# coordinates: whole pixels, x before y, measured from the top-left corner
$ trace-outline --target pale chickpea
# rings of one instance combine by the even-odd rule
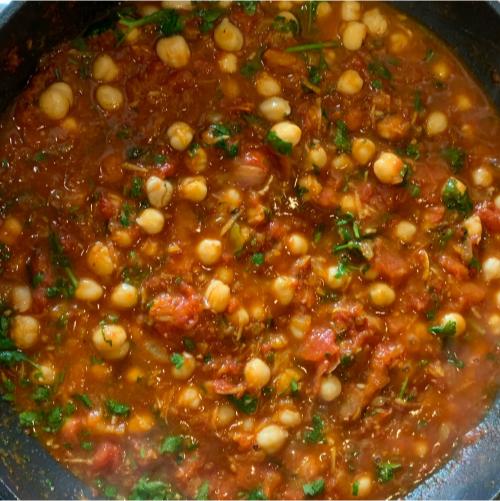
[[[360,92],[363,86],[363,81],[361,77],[357,71],[349,69],[343,72],[340,76],[337,82],[337,91],[345,95],[354,95]]]
[[[288,432],[284,428],[280,426],[275,424],[271,424],[266,426],[259,431],[256,436],[256,442],[258,446],[268,454],[273,454],[277,452],[284,446],[286,441],[288,438]]]
[[[32,295],[30,287],[23,285],[18,285],[13,288],[11,292],[11,301],[13,309],[20,313],[24,313],[30,309],[32,304]]]
[[[67,132],[72,134],[78,132],[79,130],[79,125],[75,118],[70,116],[62,120],[60,125],[62,129],[63,129]]]
[[[216,408],[215,414],[215,425],[218,427],[225,427],[231,424],[234,420],[236,416],[236,412],[232,406],[228,404],[224,404]]]
[[[271,129],[278,137],[280,139],[285,142],[292,144],[292,146],[296,146],[300,141],[302,133],[301,129],[295,124],[289,121],[283,121],[274,125]]]
[[[433,111],[427,116],[425,124],[425,129],[428,136],[434,136],[442,133],[446,131],[448,127],[448,118],[443,112],[439,111]]]
[[[392,185],[399,184],[403,181],[402,168],[403,170],[403,161],[398,156],[391,152],[382,152],[374,163],[373,167],[375,176],[383,183]]]
[[[137,366],[132,366],[126,371],[125,376],[126,381],[130,383],[136,383],[138,382],[145,377],[145,373],[143,369]]]
[[[462,335],[466,329],[466,322],[463,316],[459,313],[454,312],[450,312],[443,315],[440,320],[440,325],[445,326],[446,324],[451,322],[455,324],[455,335],[458,336]]]
[[[355,481],[357,485],[358,497],[361,498],[365,498],[369,497],[372,487],[372,480],[369,474],[362,474],[355,477]]]
[[[318,20],[321,20],[329,16],[332,12],[332,8],[329,2],[327,1],[322,1],[317,5],[316,16]]]
[[[398,223],[395,228],[395,233],[397,238],[401,241],[405,243],[410,243],[413,239],[417,231],[417,227],[409,221],[403,220]]]
[[[293,255],[299,256],[307,254],[309,246],[308,240],[301,234],[297,233],[293,233],[288,237],[286,245],[290,253]]]
[[[228,189],[223,191],[220,196],[220,201],[226,204],[229,208],[234,209],[239,208],[242,203],[242,198],[241,194],[237,189],[233,188]]]
[[[500,259],[493,257],[488,257],[482,264],[482,272],[485,280],[488,282],[492,280],[496,280],[500,278]]]
[[[180,151],[184,151],[190,144],[193,138],[194,132],[192,128],[188,124],[184,122],[179,121],[174,123],[167,129],[167,135],[169,139],[170,144],[175,150]]]
[[[39,106],[42,112],[51,120],[59,120],[64,118],[68,113],[73,101],[73,93],[71,87],[67,84],[63,82],[58,82],[51,85],[40,95],[39,102]]]
[[[95,60],[93,64],[92,73],[94,79],[101,82],[107,83],[111,82],[117,78],[119,74],[119,69],[112,57],[107,54],[100,54]]]
[[[33,373],[32,378],[36,383],[40,384],[49,385],[54,383],[56,377],[56,373],[54,367],[50,364],[40,364],[37,368]]]
[[[221,281],[216,279],[212,279],[208,285],[205,291],[205,298],[207,302],[209,309],[217,313],[221,313],[225,311],[228,305],[231,296],[231,292],[229,286],[225,284]]]
[[[341,17],[343,21],[356,21],[360,19],[361,15],[361,6],[360,2],[356,1],[343,1],[341,5]]]
[[[396,295],[394,289],[388,285],[382,282],[378,282],[370,285],[369,293],[370,299],[375,306],[383,308],[391,305],[395,301]]]
[[[297,281],[294,277],[286,276],[277,276],[273,281],[271,285],[271,290],[275,299],[282,305],[285,306],[291,303],[295,294],[295,290],[297,286]]]
[[[279,412],[278,417],[280,423],[286,428],[292,428],[297,426],[301,424],[302,418],[299,412],[295,410],[289,409],[284,409]]]
[[[312,319],[310,315],[304,314],[296,314],[291,317],[289,324],[289,330],[292,335],[297,339],[303,339],[309,331],[311,327]]]
[[[145,187],[148,200],[153,207],[159,209],[165,207],[170,201],[172,197],[173,193],[173,187],[171,183],[156,176],[151,176],[147,179]]]
[[[257,92],[264,97],[272,97],[281,94],[281,86],[278,80],[277,80],[266,72],[260,72],[256,77],[255,83]]]
[[[90,249],[87,254],[87,264],[94,273],[99,276],[110,276],[114,270],[114,261],[109,248],[104,243],[97,241]]]
[[[163,229],[165,221],[165,218],[162,212],[157,209],[151,208],[145,208],[136,219],[136,222],[146,234],[153,235],[160,233]]]
[[[497,209],[500,209],[500,195],[497,195],[494,199],[494,204]]]
[[[376,147],[373,141],[369,139],[365,138],[354,138],[352,142],[352,155],[354,159],[358,164],[363,165],[367,165],[373,158],[376,152]]]
[[[388,24],[386,18],[380,12],[379,8],[375,8],[369,10],[365,12],[362,19],[363,23],[367,26],[369,32],[373,35],[379,37],[385,35],[388,28]]]
[[[449,78],[451,71],[449,65],[444,61],[438,61],[433,65],[432,70],[433,75],[439,80],[442,81],[446,80]]]
[[[328,159],[327,154],[325,150],[318,141],[314,141],[307,149],[306,164],[307,169],[322,168],[327,164]]]
[[[202,176],[196,176],[194,177],[187,177],[181,180],[178,187],[179,195],[183,198],[195,202],[200,202],[206,198],[207,192],[207,187],[205,178]]]
[[[460,94],[456,96],[455,101],[456,109],[459,111],[467,111],[471,109],[472,107],[472,102],[470,98],[470,97],[465,94]]]
[[[130,44],[133,44],[139,40],[141,34],[141,30],[138,28],[133,28],[125,34],[125,41]]]
[[[490,328],[492,334],[496,336],[500,336],[500,315],[495,313],[491,315],[488,319],[488,325]]]
[[[79,280],[79,281],[75,291],[75,298],[81,301],[86,301],[93,302],[97,301],[102,297],[103,293],[103,289],[99,283],[92,279],[88,278],[83,278]]]
[[[338,266],[334,265],[328,267],[326,273],[326,277],[325,279],[328,287],[334,290],[340,289],[344,287],[348,284],[349,280],[348,275],[344,274],[339,275],[339,270]]]
[[[193,148],[191,147],[188,151],[187,157],[185,161],[186,165],[191,172],[198,174],[206,170],[208,163],[208,157],[205,149],[197,145]]]
[[[222,244],[220,240],[216,239],[210,239],[206,238],[199,242],[196,248],[196,252],[199,259],[204,265],[210,266],[218,262],[222,254]]]
[[[133,308],[137,303],[139,298],[139,294],[137,288],[130,284],[124,282],[117,285],[113,290],[110,297],[112,305],[117,308],[122,309],[126,309]]]
[[[107,111],[115,111],[122,107],[124,101],[124,97],[122,91],[116,87],[109,85],[105,84],[99,86],[96,91],[96,99],[100,107]]]
[[[343,212],[345,213],[349,212],[353,214],[357,214],[359,212],[358,208],[358,204],[355,196],[351,194],[346,194],[341,197],[340,202],[340,206]]]
[[[294,6],[295,0],[282,0],[277,2],[278,8],[281,11],[287,11],[291,10]]]
[[[258,390],[262,389],[269,382],[271,375],[271,371],[269,367],[262,359],[258,358],[253,358],[246,363],[244,370],[244,376],[247,383],[249,387],[253,389]]]
[[[234,273],[233,269],[227,266],[219,266],[215,271],[214,277],[229,285],[233,282],[234,277]]]
[[[337,59],[337,56],[335,50],[330,48],[328,48],[323,50],[323,56],[326,63],[329,68],[332,69],[336,63]]]
[[[472,179],[475,186],[483,188],[487,188],[491,186],[493,182],[493,178],[491,170],[485,166],[481,166],[477,168],[472,172]]]
[[[5,243],[3,244],[11,245],[15,243],[22,232],[23,228],[21,222],[17,218],[12,216],[8,216],[4,221],[0,229],[0,242]]]
[[[405,33],[401,32],[395,32],[390,35],[389,40],[389,49],[391,53],[395,54],[399,54],[403,52],[407,48],[409,44],[409,38]]]
[[[326,402],[330,402],[334,400],[339,397],[342,388],[340,380],[334,375],[328,375],[323,378],[320,385],[320,389],[319,394],[320,398]]]
[[[92,337],[93,344],[103,358],[107,360],[116,360],[123,359],[128,353],[130,346],[125,329],[121,326],[117,324],[101,324],[96,327],[93,332]]]
[[[40,336],[40,323],[36,318],[26,315],[17,315],[12,319],[11,326],[10,335],[17,348],[22,349],[29,349],[34,347],[38,341]]]
[[[192,386],[188,386],[183,389],[180,393],[178,397],[178,405],[186,409],[195,410],[199,408],[202,403],[202,399],[201,395],[199,391],[196,387]]]
[[[250,317],[248,312],[245,308],[241,307],[231,314],[229,318],[232,324],[241,329],[248,325],[250,321]]]
[[[186,380],[190,378],[194,372],[196,367],[196,361],[194,357],[190,354],[186,352],[183,352],[182,355],[183,360],[181,365],[177,366],[173,365],[171,369],[171,374],[175,379]]]
[[[272,122],[280,121],[287,117],[291,113],[291,109],[290,105],[288,101],[280,97],[272,97],[263,101],[259,106],[259,110],[262,115],[268,120]]]
[[[463,225],[467,232],[467,236],[475,242],[477,243],[481,240],[482,232],[482,225],[480,217],[476,214],[475,214],[464,220]]]
[[[192,10],[193,6],[191,0],[163,0],[161,3],[162,8],[165,9],[183,10],[187,11]]]
[[[180,68],[186,66],[190,60],[191,54],[189,46],[184,38],[178,34],[173,36],[159,39],[156,45],[156,52],[161,61],[168,66],[175,68]]]
[[[128,421],[127,426],[127,431],[133,434],[140,434],[149,432],[155,424],[155,419],[153,415],[150,411],[142,410],[144,411],[135,411]]]
[[[218,64],[219,68],[222,72],[232,74],[237,72],[238,68],[238,59],[236,55],[231,53],[223,53],[218,59]]]
[[[336,155],[332,160],[331,165],[333,169],[340,170],[348,170],[352,169],[354,165],[352,160],[350,156],[349,155],[345,153],[341,153],[340,155]]]
[[[242,49],[244,42],[244,38],[242,33],[239,28],[232,23],[226,16],[214,30],[214,38],[216,46],[221,49],[230,52],[236,52]]]
[[[139,8],[139,12],[142,17],[146,17],[159,11],[160,10],[156,5],[148,4],[140,4]]]
[[[346,49],[353,51],[360,49],[366,36],[367,32],[367,27],[363,23],[356,21],[349,21],[346,27],[343,32],[342,37],[343,44]]]

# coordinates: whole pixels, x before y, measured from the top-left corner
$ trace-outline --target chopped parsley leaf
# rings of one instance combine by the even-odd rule
[[[173,435],[171,436],[167,436],[164,440],[160,447],[159,452],[162,454],[176,454],[182,450],[184,439],[182,435]]]
[[[388,462],[384,462],[377,465],[376,471],[377,475],[377,478],[380,483],[386,483],[393,479],[394,475],[394,472],[401,468],[401,464]]]
[[[248,394],[244,394],[241,398],[235,397],[234,395],[230,395],[229,398],[230,401],[237,409],[246,414],[251,414],[255,413],[257,409],[258,399]]]
[[[205,481],[198,488],[195,496],[195,500],[208,500],[209,498],[209,490],[210,486],[209,482]]]
[[[304,484],[303,485],[303,491],[305,496],[313,497],[314,496],[321,494],[324,490],[325,485],[325,481],[321,478],[308,483]]]
[[[319,415],[315,414],[312,418],[312,427],[306,431],[304,435],[304,439],[306,443],[321,443],[325,440],[324,431],[324,423],[322,419]]]
[[[108,399],[106,402],[106,406],[109,412],[114,415],[121,416],[128,416],[130,413],[130,406],[126,404],[124,404],[112,399]]]
[[[258,252],[259,253],[254,253],[251,258],[252,263],[257,266],[259,266],[263,265],[265,261],[265,257],[264,253]]]
[[[171,363],[174,365],[177,370],[181,369],[183,367],[184,361],[184,356],[179,353],[173,353],[170,358]]]
[[[334,143],[338,150],[343,153],[349,153],[351,150],[351,142],[348,131],[346,123],[342,120],[337,120],[336,124],[337,126],[334,139]]]
[[[177,34],[183,30],[184,26],[183,20],[177,11],[173,9],[162,9],[151,14],[138,19],[134,19],[127,16],[120,15],[120,23],[128,27],[130,30],[134,28],[150,24],[158,25],[161,31],[165,36],[169,36]]]
[[[271,129],[266,136],[266,140],[275,151],[283,155],[290,155],[293,147],[292,143],[287,142],[283,140]]]
[[[444,338],[454,336],[456,333],[456,322],[452,320],[448,320],[444,325],[438,325],[429,327],[429,332]]]
[[[454,147],[446,147],[441,152],[442,157],[447,161],[451,168],[454,173],[458,173],[463,167],[465,162],[465,153],[462,149]]]
[[[442,201],[446,208],[450,210],[456,210],[464,215],[467,215],[471,213],[473,209],[473,205],[471,200],[464,185],[455,178],[451,177],[447,181],[444,186],[442,193]]]

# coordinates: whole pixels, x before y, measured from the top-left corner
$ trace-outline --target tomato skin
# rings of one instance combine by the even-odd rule
[[[122,461],[123,451],[121,447],[109,441],[106,441],[99,444],[92,458],[91,469],[96,472],[107,472],[112,471],[119,467]]]
[[[495,207],[493,203],[484,203],[478,207],[477,212],[480,218],[482,223],[489,232],[496,233],[500,233],[500,211]]]
[[[337,357],[339,353],[339,348],[336,343],[335,334],[332,329],[324,328],[318,328],[312,330],[308,338],[303,342],[298,351],[298,356],[304,360],[312,362],[321,362],[328,357]]]

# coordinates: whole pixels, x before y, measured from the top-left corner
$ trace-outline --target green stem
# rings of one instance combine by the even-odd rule
[[[320,42],[291,46],[285,49],[286,52],[300,52],[307,51],[320,50],[324,48],[335,47],[340,47],[339,41],[333,40],[335,41],[324,42]]]

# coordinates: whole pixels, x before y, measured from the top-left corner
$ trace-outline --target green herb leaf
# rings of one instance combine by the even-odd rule
[[[353,482],[352,487],[352,495],[354,496],[358,496],[359,492],[359,481],[357,480]]]
[[[9,337],[10,323],[10,319],[5,316],[0,316],[0,365],[12,366],[13,365],[25,361],[31,361],[23,352],[19,351],[14,343]]]
[[[224,12],[222,8],[214,7],[216,8],[200,9],[197,11],[197,15],[201,18],[200,29],[201,33],[206,33],[214,28],[214,23]]]
[[[210,485],[208,481],[204,481],[197,490],[195,497],[195,500],[208,500],[209,498],[209,491]]]
[[[108,399],[106,402],[106,406],[109,412],[114,415],[121,416],[128,416],[130,413],[130,406],[126,404],[124,404],[112,399]]]
[[[304,435],[304,439],[306,443],[321,443],[325,440],[324,431],[324,423],[321,417],[317,414],[312,416],[312,427],[306,431]]]
[[[419,144],[411,143],[406,147],[406,152],[405,150],[406,156],[407,156],[417,161],[420,157],[420,153],[418,145]]]
[[[320,478],[316,480],[309,483],[303,484],[303,491],[305,496],[307,496],[311,497],[316,496],[320,494],[324,491],[325,484],[324,480]]]
[[[228,157],[233,158],[237,155],[239,150],[239,146],[238,142],[232,141],[230,139],[236,132],[239,126],[235,125],[228,125],[220,123],[215,123],[217,124],[213,124],[208,128],[215,141],[214,144],[217,147],[223,150]]]
[[[351,152],[351,141],[349,135],[348,129],[346,123],[342,120],[337,120],[336,124],[337,126],[335,135],[334,139],[334,143],[337,148],[340,152],[347,153]]]
[[[381,80],[377,79],[371,81],[371,87],[374,89],[379,90],[383,88],[383,85]]]
[[[256,9],[259,2],[254,0],[240,0],[236,3],[242,7],[243,7],[244,11],[247,15],[253,15],[256,13]]]
[[[463,360],[459,359],[455,353],[451,352],[448,355],[447,359],[448,363],[449,363],[454,366],[458,369],[463,369],[465,366],[465,362],[464,364]]]
[[[183,446],[183,442],[184,440],[182,435],[173,435],[171,436],[167,436],[164,440],[159,450],[161,454],[175,454],[181,451]]]
[[[263,265],[265,261],[265,257],[264,253],[258,252],[259,253],[254,253],[251,258],[252,263],[257,266],[259,266]]]
[[[442,192],[442,201],[446,208],[460,212],[465,216],[471,213],[473,209],[473,205],[471,200],[468,195],[467,190],[462,191],[462,184],[455,178],[452,177],[447,180]]]
[[[59,431],[63,424],[64,420],[63,411],[61,407],[58,406],[53,408],[47,416],[46,421],[46,425],[44,428],[44,430],[51,433],[55,433]]]
[[[392,78],[392,74],[389,70],[385,65],[385,64],[380,61],[374,61],[368,64],[368,68],[369,72],[376,76],[385,80],[391,80]]]
[[[246,414],[252,414],[256,412],[258,403],[258,399],[257,398],[247,394],[246,394],[239,398],[235,397],[237,396],[231,395],[228,397],[230,401],[237,409]]]
[[[315,228],[313,235],[313,242],[317,245],[320,241],[323,235],[324,230],[324,226],[322,223]]]
[[[424,111],[424,107],[422,101],[421,93],[420,91],[416,91],[414,96],[414,100],[413,102],[415,111],[418,113]]]
[[[128,195],[133,198],[137,199],[142,197],[143,193],[143,179],[139,177],[133,177],[131,182],[131,186],[128,192]]]
[[[242,497],[243,497],[248,500],[267,500],[267,498],[264,493],[263,489],[261,487],[257,487],[245,493],[244,492]]]
[[[184,358],[182,354],[178,353],[173,353],[170,358],[171,363],[175,366],[176,369],[181,369],[184,363]]]
[[[40,414],[34,411],[24,411],[19,414],[19,420],[20,426],[24,428],[36,426],[35,425],[39,422],[40,418]]]
[[[119,221],[121,225],[125,227],[129,227],[131,223],[130,218],[131,215],[133,211],[131,206],[127,203],[126,202],[122,205],[122,209],[119,217]]]
[[[143,476],[134,486],[130,494],[129,499],[134,500],[158,500],[181,499],[180,494],[176,492],[170,484],[157,480],[150,480],[147,476]]]
[[[427,50],[423,59],[424,62],[429,62],[433,59],[435,54],[432,48],[427,49]]]
[[[252,58],[248,59],[244,65],[240,68],[240,72],[244,77],[249,78],[259,71],[262,67],[262,59],[261,61],[263,51],[258,51]]]
[[[437,335],[444,338],[454,336],[456,333],[456,321],[451,320],[442,325],[432,326],[428,329],[430,333]]]
[[[395,471],[396,471],[402,467],[401,464],[394,463],[388,462],[380,463],[376,467],[377,478],[380,483],[386,483],[393,479]]]
[[[302,44],[288,47],[284,51],[292,53],[297,52],[302,52],[322,50],[322,49],[332,47],[340,47],[340,43],[336,40],[332,41],[322,42]]]
[[[74,397],[81,401],[84,405],[86,407],[90,410],[93,406],[92,402],[90,398],[87,394],[75,394]]]
[[[465,162],[465,153],[462,149],[453,147],[446,147],[441,152],[442,157],[449,163],[451,169],[454,173],[458,173],[463,167]]]
[[[279,15],[274,18],[274,20],[271,26],[274,30],[283,33],[291,33],[294,35],[298,34],[299,30],[298,23],[293,19],[288,19],[283,16]]]
[[[45,386],[38,386],[32,394],[31,398],[37,403],[41,403],[48,400],[51,392],[49,387]]]
[[[293,147],[292,143],[287,142],[282,140],[274,131],[270,130],[266,136],[266,140],[274,150],[280,154],[285,155],[290,155]]]
[[[138,19],[132,19],[128,17],[124,17],[120,15],[120,23],[131,29],[149,24],[153,24],[158,25],[162,33],[166,36],[178,34],[182,31],[184,26],[182,18],[176,10],[172,9],[163,9]]]

